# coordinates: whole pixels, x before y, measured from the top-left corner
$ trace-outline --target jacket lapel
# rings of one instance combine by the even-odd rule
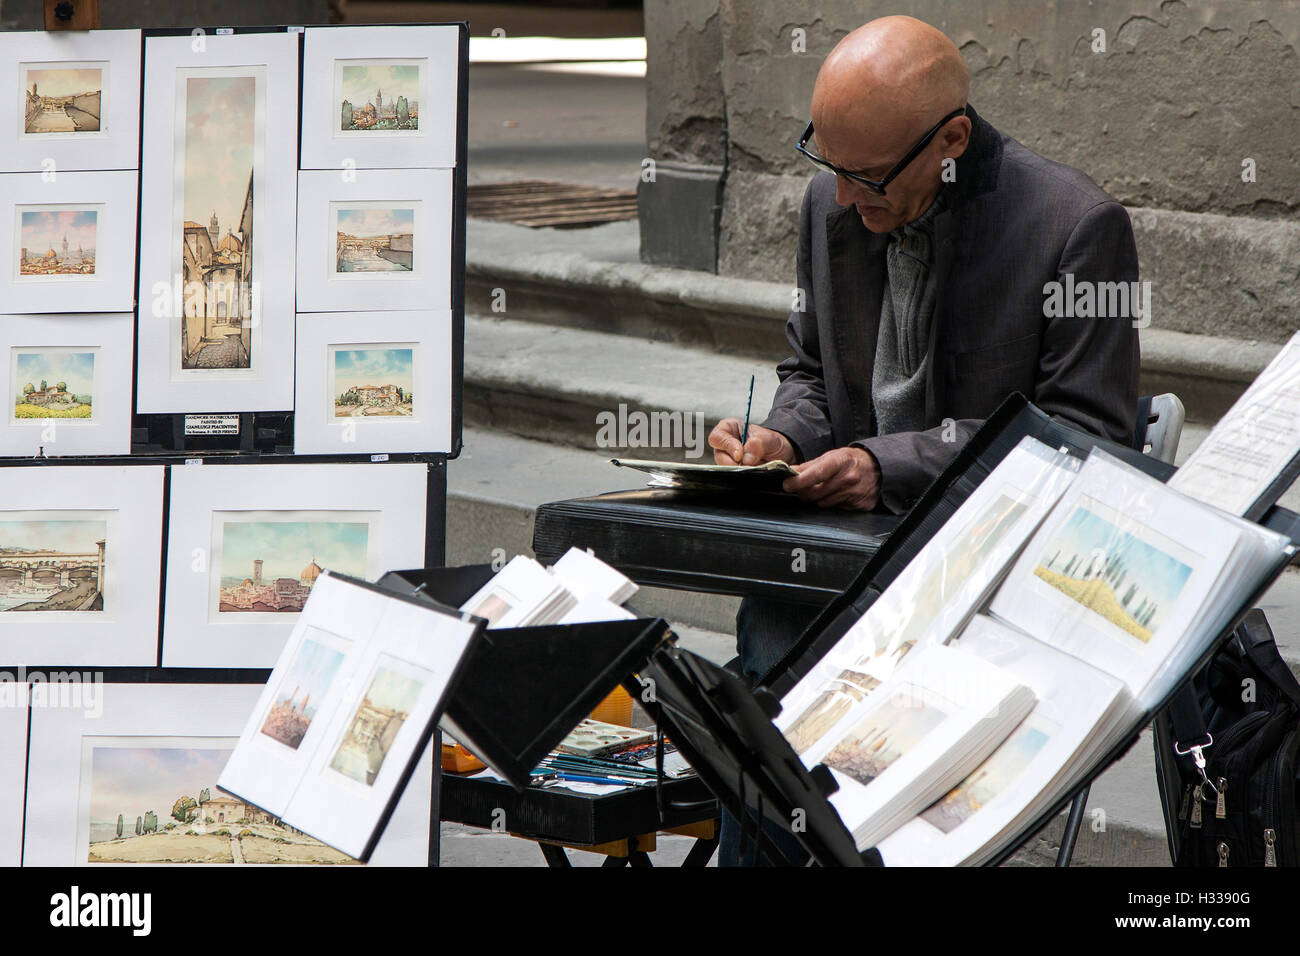
[[[884,277],[884,251],[888,236],[873,234],[864,227],[854,206],[848,206],[828,214],[826,222],[832,315],[830,325],[834,329],[852,420],[852,433],[836,435],[838,445],[855,439],[875,435],[875,425],[870,386],[874,363]]]

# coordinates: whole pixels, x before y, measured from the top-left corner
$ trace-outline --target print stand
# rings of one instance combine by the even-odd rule
[[[460,679],[445,711],[444,727],[519,791],[528,785],[530,770],[613,690],[646,662],[657,648],[671,642],[671,633],[660,619],[637,619],[621,621],[487,630],[467,655]],[[452,607],[459,607],[492,578],[495,571],[488,565],[393,572],[381,578],[379,585],[397,594],[414,595]]]
[[[275,169],[277,190],[293,193],[297,177],[298,222],[268,222],[269,228],[288,230],[286,244],[263,237],[260,277],[265,297],[287,285],[287,312],[293,317],[296,278],[298,326],[325,318],[320,308],[359,308],[363,306],[306,305],[307,298],[330,300],[331,293],[305,262],[326,244],[306,224],[326,221],[321,177],[330,182],[341,180],[341,171],[352,169],[351,182],[388,182],[403,175],[440,190],[434,200],[423,193],[409,203],[422,210],[415,220],[425,252],[425,277],[418,277],[420,305],[392,304],[393,295],[410,297],[409,289],[373,290],[368,309],[448,308],[447,324],[438,319],[436,337],[420,345],[431,354],[449,357],[444,369],[430,361],[417,371],[415,391],[427,402],[428,414],[437,414],[430,398],[447,378],[447,423],[434,440],[386,446],[363,435],[353,452],[345,442],[325,442],[331,461],[365,461],[380,453],[398,460],[392,447],[413,449],[404,460],[433,460],[413,451],[417,446],[450,458],[459,454],[461,443],[464,324],[468,103],[468,30],[465,24],[415,24],[398,27],[251,27],[143,30],[144,51],[142,133],[145,144],[171,142],[149,106],[170,96],[175,80],[151,72],[150,41],[176,38],[189,50],[195,33],[209,38],[197,61],[214,60],[224,37],[297,35],[297,69],[303,77],[336,70],[330,55],[343,48],[376,64],[386,55],[412,64],[419,55],[427,57],[419,83],[430,102],[418,102],[427,125],[447,128],[429,132],[427,144],[396,140],[382,132],[368,135],[385,138],[383,144],[362,138],[330,142],[321,125],[328,119],[338,120],[338,105],[329,102],[335,84],[300,82],[301,144],[293,137],[294,154],[287,169]],[[320,440],[305,440],[310,431],[337,430],[332,417],[316,413],[313,403],[323,403],[330,374],[320,381],[320,395],[293,393],[294,368],[300,381],[320,373],[309,362],[324,362],[331,353],[313,348],[310,360],[304,364],[302,336],[264,340],[271,373],[290,385],[272,390],[283,399],[266,411],[239,405],[248,388],[225,388],[226,402],[208,390],[202,403],[183,409],[160,408],[162,362],[149,321],[154,304],[153,280],[172,273],[161,266],[151,237],[159,236],[173,211],[151,208],[142,185],[151,173],[171,171],[148,168],[157,151],[146,150],[141,179],[142,198],[136,297],[140,321],[137,333],[137,377],[130,445],[131,455],[236,455],[281,460],[304,448],[322,451]],[[198,258],[212,261],[186,264],[186,279],[204,283],[237,268],[253,272],[254,264],[241,246],[254,247],[245,234],[255,188],[250,179],[243,212],[226,216],[231,221],[186,222],[186,237]],[[216,301],[222,297],[208,289],[202,297],[186,295],[186,322],[201,329],[184,333],[215,354],[240,321],[227,318],[239,305]],[[390,257],[411,264],[410,236]],[[272,251],[281,245],[298,252],[286,261],[271,261]],[[267,146],[278,148],[287,131],[278,128],[267,133]],[[389,103],[379,100],[381,126],[383,110],[407,106],[389,93]],[[400,202],[419,191],[413,189],[385,198]],[[358,318],[404,314],[348,312]],[[367,335],[343,340],[368,341],[384,333],[372,331]],[[177,65],[183,70],[194,68],[181,52]],[[246,327],[238,337],[243,348],[251,337]],[[343,288],[353,299],[359,289]],[[383,324],[366,320],[373,331]],[[445,180],[450,195],[440,192]],[[263,202],[279,202],[268,194]]]
[[[848,589],[825,609],[800,640],[752,693],[736,676],[677,648],[658,650],[641,676],[656,681],[658,701],[670,736],[722,802],[748,828],[757,829],[760,847],[774,862],[801,856],[782,847],[794,840],[821,865],[862,865],[882,862],[873,848],[859,855],[847,830],[825,798],[835,786],[824,766],[808,772],[771,721],[780,711],[779,700],[828,652],[1006,454],[1027,434],[1082,459],[1097,446],[1156,478],[1167,481],[1174,467],[1054,421],[1017,394],[1002,404],[933,483]],[[989,865],[1003,862],[1091,785],[1092,781],[1131,747],[1145,727],[1165,709],[1184,684],[1208,662],[1287,565],[1282,557],[1175,689],[1128,728],[1120,743],[1088,769],[1082,779],[1052,807],[1003,843]],[[1260,524],[1285,535],[1300,547],[1300,516],[1268,502]],[[1083,813],[1074,811],[1070,818],[1062,851],[1071,846]]]
[[[3,112],[15,138],[0,154],[0,212],[14,221],[25,205],[62,201],[97,210],[99,231],[87,257],[75,240],[50,251],[55,266],[92,264],[96,279],[76,284],[82,294],[11,300],[3,328],[0,370],[12,398],[33,373],[46,401],[66,403],[65,395],[45,396],[45,377],[94,413],[87,422],[10,421],[0,467],[85,469],[85,488],[98,487],[95,468],[152,466],[161,473],[161,533],[119,560],[121,573],[150,579],[158,598],[134,603],[157,625],[133,629],[133,654],[120,661],[87,660],[108,642],[10,643],[0,660],[29,674],[94,668],[128,716],[147,685],[194,684],[215,698],[246,696],[269,675],[252,657],[228,667],[165,667],[164,626],[169,614],[169,536],[175,473],[197,465],[301,467],[301,488],[314,489],[312,465],[356,463],[355,468],[425,465],[423,549],[413,542],[404,557],[367,571],[368,576],[421,561],[430,569],[444,562],[447,461],[461,449],[469,27],[461,23],[381,27],[274,27],[78,32],[51,38],[42,33],[0,34],[11,63],[66,74],[81,60],[100,64],[93,100],[103,102],[102,127],[91,139],[29,137],[17,97]],[[374,204],[375,195],[327,196],[304,180],[339,177],[351,168],[360,184],[417,180],[424,191],[379,198],[419,210],[411,236],[389,230],[385,261],[426,268],[418,307],[375,284],[365,311],[313,312],[298,291],[321,292],[302,250],[315,250],[322,274],[336,238],[305,227],[304,209],[321,221],[334,206]],[[225,169],[219,215],[195,212],[173,188],[186,130],[172,127],[195,80],[240,76],[252,83],[257,109],[211,110],[213,117],[253,124],[254,157],[237,176]],[[412,415],[356,419],[356,442],[337,418],[333,355],[352,342],[408,352],[412,380],[389,405],[412,405]],[[363,125],[345,134],[338,96],[346,63],[357,57],[386,69],[414,71],[420,95],[394,97],[390,83]],[[57,372],[21,373],[10,352],[95,352],[93,390]],[[405,789],[426,802],[406,840],[416,846],[428,832],[429,852],[400,862],[437,863],[437,760]],[[231,720],[195,724],[179,706],[148,722],[148,735],[229,736]],[[34,846],[74,829],[71,812],[18,819],[16,848]],[[196,291],[181,311],[160,318],[160,288],[179,273]],[[256,346],[260,334],[263,366],[245,377],[224,375],[230,355]],[[263,315],[240,311],[240,298],[222,293],[219,283],[249,286],[261,282]],[[207,353],[195,369],[172,367],[173,334],[191,354]],[[43,194],[30,189],[48,156],[60,173]],[[78,754],[46,769],[52,782],[80,769]],[[28,855],[27,862],[77,863],[62,844],[56,853]],[[41,486],[41,473],[27,471],[30,481],[10,495],[11,508],[24,509],[24,489]],[[13,765],[45,760],[15,736]],[[29,778],[27,806],[49,804]],[[47,720],[32,710],[31,729],[53,732]],[[199,369],[216,371],[201,388],[191,388]],[[71,495],[55,509],[86,508],[85,502]],[[31,87],[28,120],[37,114],[39,94]],[[198,149],[195,157],[226,155],[226,149]],[[391,393],[392,380],[366,383]]]

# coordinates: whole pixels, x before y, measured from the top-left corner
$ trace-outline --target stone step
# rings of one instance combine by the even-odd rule
[[[744,417],[751,376],[755,376],[753,420],[762,420],[770,406],[778,381],[772,364],[629,336],[470,314],[466,319],[464,405],[465,423],[519,435],[627,457],[712,461],[706,442],[709,431],[721,417]]]
[[[639,261],[637,223],[629,221],[580,230],[530,229],[509,224],[469,220],[466,277],[468,310],[482,314],[604,332],[762,360],[770,368],[787,354],[783,328],[792,303],[793,284],[722,277],[709,273],[647,265]],[[1192,420],[1215,422],[1281,347],[1277,343],[1195,334],[1154,327],[1142,330],[1143,393],[1174,392],[1182,398]]]

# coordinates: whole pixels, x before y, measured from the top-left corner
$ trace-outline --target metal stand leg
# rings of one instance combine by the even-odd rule
[[[544,843],[540,843],[539,847],[548,867],[559,867],[564,868],[571,867],[571,862],[568,858],[564,848],[553,844]]]
[[[1069,867],[1079,831],[1082,825],[1085,808],[1090,791],[1090,784],[1078,792],[1072,802],[1056,863],[1056,867]]]
[[[681,865],[685,868],[691,868],[706,867],[716,851],[719,841],[717,836],[708,839],[702,838],[696,840]]]

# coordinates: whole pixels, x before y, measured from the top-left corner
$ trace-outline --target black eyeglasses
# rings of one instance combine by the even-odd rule
[[[807,146],[814,133],[813,122],[809,122],[802,136],[796,145],[796,149],[818,167],[863,186],[879,195],[884,195],[886,186],[892,181],[921,153],[947,122],[954,118],[965,114],[967,108],[963,106],[945,116],[923,136],[919,142],[895,165],[883,179],[876,181],[844,169],[833,164],[809,150]]]

